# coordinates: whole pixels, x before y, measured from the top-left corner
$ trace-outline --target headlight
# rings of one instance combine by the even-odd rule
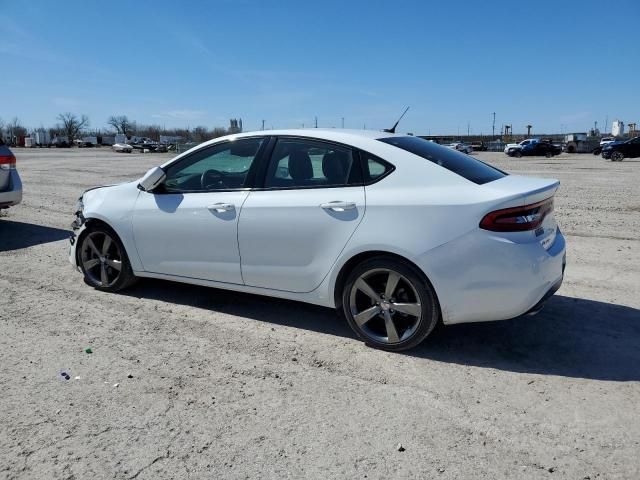
[[[82,213],[83,211],[84,206],[83,201],[83,197],[79,197],[74,207],[74,214]]]

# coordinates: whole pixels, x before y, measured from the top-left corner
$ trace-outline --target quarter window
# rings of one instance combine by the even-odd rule
[[[373,183],[390,172],[393,168],[390,164],[366,152],[360,152],[364,163],[364,176],[365,184]]]
[[[354,160],[352,149],[322,142],[303,139],[279,139],[275,147],[270,160],[265,181],[265,188],[303,188],[341,186],[361,184],[360,168]]]
[[[263,142],[263,137],[237,140],[211,146],[195,152],[166,169],[166,178],[163,189],[167,192],[197,192],[223,190],[229,190],[245,188],[248,174],[251,167]]]

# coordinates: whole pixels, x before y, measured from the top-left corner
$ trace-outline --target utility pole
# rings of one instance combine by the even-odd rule
[[[341,118],[342,122],[341,123],[342,129],[344,129],[344,117]]]
[[[467,125],[467,137],[471,136],[470,135],[470,123],[468,120]]]
[[[496,113],[494,112],[491,114],[493,115],[492,132],[492,136],[495,137],[495,117]]]
[[[315,116],[315,128],[318,128],[317,116]]]
[[[265,126],[265,121],[263,118],[262,123],[262,129],[264,132]]]

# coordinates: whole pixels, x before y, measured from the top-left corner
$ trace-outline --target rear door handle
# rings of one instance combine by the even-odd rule
[[[213,210],[217,212],[224,212],[231,211],[235,209],[234,205],[229,203],[215,203],[217,204],[210,205],[207,207],[209,210]]]
[[[331,201],[333,202],[329,202],[321,204],[320,207],[326,210],[331,210],[336,212],[340,212],[356,208],[356,202],[335,201]]]

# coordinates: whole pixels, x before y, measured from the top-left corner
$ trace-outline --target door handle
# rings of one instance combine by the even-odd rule
[[[230,211],[235,209],[234,205],[229,203],[215,203],[217,204],[210,205],[206,208],[210,210],[214,210],[217,212],[225,212]]]
[[[331,210],[337,212],[342,212],[348,210],[356,208],[356,202],[335,201],[331,201],[333,202],[324,203],[320,205],[320,207],[327,210]]]

